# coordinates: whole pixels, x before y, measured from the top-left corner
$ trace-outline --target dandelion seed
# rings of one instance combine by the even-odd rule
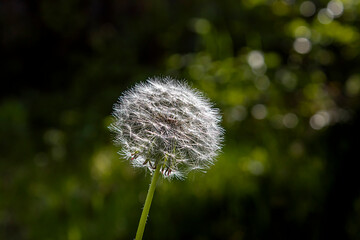
[[[211,166],[221,147],[223,130],[220,125],[221,117],[218,109],[214,108],[212,104],[202,93],[189,87],[186,83],[175,80],[169,77],[161,78],[149,78],[146,82],[138,84],[123,94],[115,105],[113,115],[116,121],[109,127],[115,134],[115,140],[122,148],[120,152],[135,167],[145,168],[153,173],[158,165],[160,167],[163,178],[184,178],[192,170],[198,169],[205,170]]]

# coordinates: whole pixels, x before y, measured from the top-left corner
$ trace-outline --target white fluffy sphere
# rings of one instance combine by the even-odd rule
[[[159,164],[163,177],[168,178],[174,177],[181,178],[185,177],[188,172],[196,169],[205,170],[212,164],[221,147],[223,130],[220,125],[221,117],[218,110],[200,92],[189,87],[186,83],[175,80],[169,77],[163,78],[150,78],[144,83],[138,84],[123,94],[115,105],[113,115],[116,121],[109,127],[115,134],[115,142],[121,145],[121,153],[125,158],[130,160],[133,166],[146,168],[152,173]]]

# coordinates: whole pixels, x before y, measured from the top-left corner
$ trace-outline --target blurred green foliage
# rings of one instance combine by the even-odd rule
[[[1,74],[2,82],[0,102],[0,239],[132,239],[135,234],[150,177],[142,171],[134,169],[117,155],[118,148],[113,146],[107,126],[111,123],[112,106],[123,91],[150,76],[167,75],[188,80],[190,84],[206,93],[222,111],[226,134],[223,152],[214,166],[206,173],[193,173],[184,181],[162,181],[157,188],[143,239],[360,239],[360,193],[358,168],[360,72],[360,4],[358,0],[306,1],[285,0],[161,1],[81,1],[67,0],[27,2],[16,0],[1,2]]]

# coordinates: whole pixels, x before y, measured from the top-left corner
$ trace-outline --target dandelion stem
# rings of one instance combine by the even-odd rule
[[[152,200],[156,186],[157,181],[159,177],[160,168],[161,168],[160,164],[157,164],[156,169],[153,175],[152,179],[147,195],[141,217],[139,223],[137,231],[135,240],[141,240],[143,236],[143,233],[144,231],[147,218],[150,208]]]

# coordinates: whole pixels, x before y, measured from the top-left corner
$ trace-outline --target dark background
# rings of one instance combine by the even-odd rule
[[[85,1],[73,0],[39,1],[6,0],[0,3],[1,40],[0,55],[0,239],[133,239],[151,177],[143,171],[131,168],[128,162],[120,159],[107,127],[111,122],[112,106],[124,90],[149,77],[169,75],[179,79],[187,79],[190,84],[204,92],[221,110],[226,131],[223,151],[215,165],[206,173],[193,173],[184,181],[162,181],[158,184],[143,239],[360,239],[359,109],[360,83],[360,5],[358,1],[307,1],[283,0],[156,1]]]

